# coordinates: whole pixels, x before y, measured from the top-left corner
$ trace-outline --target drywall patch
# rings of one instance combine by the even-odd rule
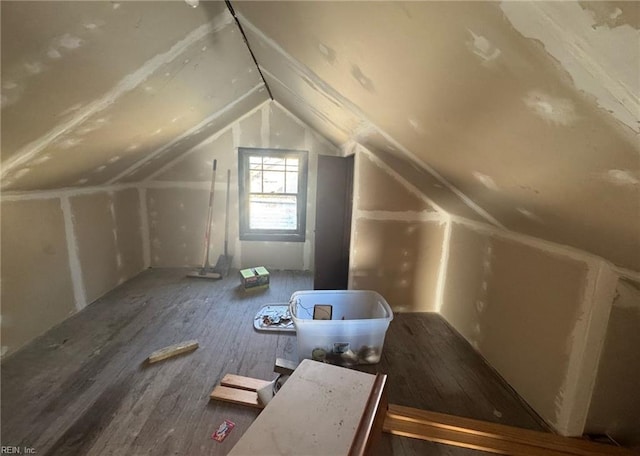
[[[571,100],[562,98],[553,97],[538,90],[532,90],[523,99],[526,106],[533,110],[538,116],[553,124],[564,126],[570,125],[576,122],[577,118],[574,106]]]
[[[45,66],[42,62],[38,61],[30,61],[23,64],[24,68],[29,75],[36,75],[41,73],[45,71],[46,67]]]
[[[76,36],[66,33],[60,37],[55,40],[56,47],[61,47],[69,50],[76,49],[82,46],[83,40]]]
[[[68,195],[60,198],[61,209],[63,213],[69,262],[76,309],[81,310],[87,305],[86,292],[84,286],[84,282],[82,270],[80,263],[78,245],[74,228],[74,219]]]
[[[271,107],[269,103],[263,105],[261,112],[261,132],[260,130],[261,138],[261,147],[269,147],[270,131],[270,111]]]
[[[612,28],[622,26],[626,24],[636,29],[640,28],[640,9],[637,2],[626,2],[623,4],[620,2],[606,2],[578,1],[579,5],[592,16],[594,25],[593,26],[594,29],[598,27],[605,26]]]
[[[373,81],[364,74],[358,65],[352,64],[351,69],[351,74],[362,87],[369,92],[375,93],[375,89],[373,83]]]
[[[629,170],[612,169],[603,173],[602,178],[614,184],[621,186],[635,186],[640,184],[640,179]]]
[[[69,138],[61,138],[58,140],[54,142],[55,146],[59,148],[64,150],[73,148],[80,144],[83,140],[79,138],[76,138],[73,137]]]
[[[583,294],[574,328],[568,339],[565,351],[569,356],[565,377],[556,399],[556,429],[561,435],[578,436],[583,434],[589,407],[596,380],[597,370],[606,335],[607,326],[614,298],[618,277],[610,266],[601,260],[589,264]]]
[[[637,75],[640,64],[640,55],[637,51],[637,47],[629,44],[640,42],[640,30],[626,24],[612,28],[599,24],[591,13],[582,9],[578,2],[516,2],[506,1],[499,4],[502,10],[515,29],[525,37],[541,42],[546,50],[570,74],[576,88],[595,97],[598,105],[609,112],[618,120],[636,132],[640,132],[640,125],[638,117],[640,110],[640,80]],[[629,8],[635,7],[632,1]]]
[[[476,55],[482,59],[483,63],[488,63],[497,59],[501,55],[501,51],[486,38],[480,35],[476,35],[473,31],[468,29],[471,36],[472,40],[467,41],[467,47]]]
[[[442,246],[440,262],[436,287],[435,300],[436,307],[435,312],[440,314],[443,306],[444,294],[446,286],[446,279],[449,263],[452,226],[453,222],[447,214],[446,219],[446,223]]]
[[[23,90],[23,86],[12,80],[6,80],[2,82],[1,107],[4,108],[9,106],[13,104],[19,100],[22,94]]]
[[[335,63],[336,59],[336,54],[335,50],[326,45],[322,43],[318,43],[318,48],[320,52],[328,63],[332,65]]]
[[[62,55],[57,49],[53,48],[52,48],[47,51],[47,55],[49,58],[54,60],[59,59],[63,56]]]
[[[417,133],[421,135],[425,135],[427,132],[425,129],[417,119],[413,118],[408,118],[407,120],[412,129]]]
[[[50,160],[52,156],[48,155],[44,155],[32,161],[32,164],[35,165],[39,165],[44,163]]]
[[[25,167],[15,172],[11,177],[15,180],[17,180],[23,177],[31,171],[31,169],[27,167]]]
[[[527,209],[521,207],[517,207],[516,210],[522,215],[529,219],[538,223],[544,223],[542,219],[537,215],[531,211]]]
[[[489,189],[494,191],[498,191],[500,189],[499,188],[493,179],[493,178],[485,174],[481,173],[475,170],[472,174],[475,179],[479,181],[482,185]]]

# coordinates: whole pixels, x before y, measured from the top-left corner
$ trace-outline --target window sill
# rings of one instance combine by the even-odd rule
[[[240,241],[258,241],[281,242],[305,242],[305,235],[297,234],[276,234],[254,233],[245,233],[240,235]]]

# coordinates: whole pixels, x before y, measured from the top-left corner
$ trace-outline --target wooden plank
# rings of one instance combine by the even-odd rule
[[[165,347],[155,351],[147,358],[147,362],[150,364],[158,362],[181,354],[187,353],[194,350],[198,348],[199,345],[197,340],[189,340]]]
[[[220,383],[222,386],[255,392],[267,386],[273,382],[269,381],[236,375],[234,374],[226,374],[223,378]]]
[[[493,438],[482,435],[474,435],[450,429],[428,425],[424,423],[404,420],[392,415],[387,415],[382,431],[395,435],[418,439],[498,454],[516,456],[567,456],[567,453],[534,447]]]
[[[264,406],[259,402],[257,394],[255,391],[250,391],[218,385],[213,390],[210,395],[211,399],[243,405],[260,409]]]
[[[431,428],[436,428],[454,432],[490,438],[527,446],[543,448],[548,451],[555,451],[567,454],[584,456],[621,455],[631,454],[625,449],[574,438],[563,437],[556,434],[541,432],[461,417],[396,405],[391,404],[387,416],[397,420],[425,425]]]

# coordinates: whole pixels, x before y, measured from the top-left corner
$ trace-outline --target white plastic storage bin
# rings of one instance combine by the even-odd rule
[[[291,296],[289,305],[291,314],[297,333],[298,353],[300,359],[312,359],[345,366],[360,364],[374,364],[379,362],[383,347],[386,332],[393,315],[391,308],[384,298],[375,291],[334,290],[324,291],[298,291]],[[314,308],[317,317],[326,317],[326,320],[314,319]],[[331,306],[331,314],[329,319],[329,307],[325,306]]]

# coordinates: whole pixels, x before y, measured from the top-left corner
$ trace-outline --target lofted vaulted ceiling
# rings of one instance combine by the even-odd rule
[[[358,143],[368,148],[448,213],[589,251],[625,268],[640,270],[640,3],[629,2],[231,2],[274,99],[348,153]],[[264,102],[269,96],[236,23],[223,2],[200,1],[195,9],[183,2],[2,2],[2,191],[16,191],[137,182],[244,113]]]

